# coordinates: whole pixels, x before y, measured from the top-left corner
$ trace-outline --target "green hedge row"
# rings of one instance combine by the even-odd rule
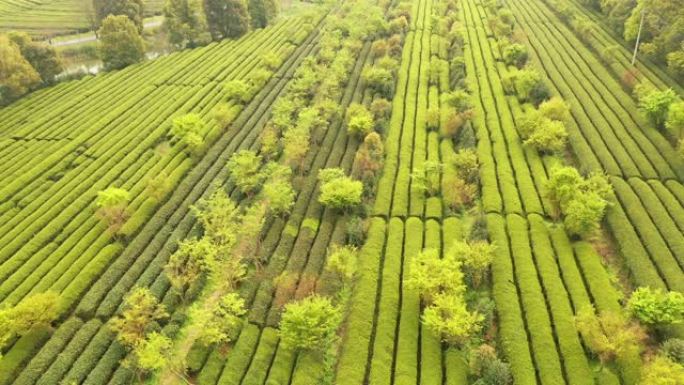
[[[449,348],[445,353],[445,373],[446,377],[445,381],[445,385],[468,385],[468,375],[469,369],[465,359],[463,353],[454,348]]]
[[[394,361],[394,350],[399,309],[401,280],[402,260],[402,255],[404,239],[404,223],[398,218],[392,218],[389,222],[387,242],[384,257],[381,280],[382,284],[379,300],[374,342],[370,366],[369,385],[381,385],[391,383]]]
[[[7,385],[12,383],[22,368],[49,338],[52,332],[47,328],[38,328],[31,331],[18,339],[7,353],[5,353],[0,361],[0,385]]]
[[[529,28],[534,32],[534,36],[541,41],[542,50],[554,50],[555,64],[560,57],[566,68],[575,69],[567,74],[571,76],[582,77],[570,85],[585,85],[589,90],[585,101],[592,100],[601,108],[601,116],[612,128],[620,139],[617,143],[621,143],[634,160],[644,176],[669,178],[681,175],[682,160],[677,157],[672,147],[664,137],[646,122],[637,109],[637,105],[587,48],[577,40],[573,33],[559,23],[541,26],[529,24]],[[518,12],[531,14],[533,3],[523,6],[512,5]],[[584,108],[589,108],[592,103],[583,103]],[[559,44],[548,45],[551,39]],[[579,87],[574,87],[575,92],[581,92]],[[657,174],[651,174],[655,167]],[[554,17],[549,12],[545,16]],[[593,122],[601,121],[592,118]],[[594,96],[599,94],[600,98]]]
[[[368,315],[375,313],[379,271],[386,237],[386,223],[381,218],[372,218],[366,242],[360,252],[358,270],[357,274],[358,278],[351,300],[345,328],[345,334],[343,338],[343,347],[339,358],[336,376],[336,383],[340,385],[362,383],[365,376],[374,319]]]
[[[394,384],[401,385],[416,384],[419,379],[418,375],[419,339],[420,317],[420,297],[418,291],[401,285],[401,303],[398,334],[396,338],[396,347],[394,373]],[[405,228],[402,283],[409,274],[411,260],[422,250],[424,229],[423,222],[414,217],[406,219]]]
[[[487,214],[487,227],[491,242],[497,245],[496,257],[492,265],[492,294],[496,303],[499,327],[500,331],[499,336],[505,355],[511,366],[511,370],[516,384],[532,385],[537,383],[534,364],[532,358],[525,325],[525,317],[521,308],[520,299],[516,285],[509,238],[506,228],[506,219],[499,214]]]
[[[674,221],[672,212],[677,208],[682,209],[682,205],[677,205],[673,207],[665,207],[658,197],[646,182],[637,178],[631,178],[628,182],[642,203],[646,211],[651,218],[679,264],[680,268],[684,267],[684,235],[681,230]]]
[[[249,366],[258,344],[261,332],[258,326],[248,323],[242,329],[240,335],[231,350],[218,382],[219,385],[223,385],[240,384]]]
[[[262,331],[257,349],[241,384],[248,385],[260,385],[264,384],[270,366],[276,352],[276,348],[278,344],[278,333],[277,329],[266,327]]]
[[[265,383],[267,385],[287,385],[290,381],[290,377],[294,367],[296,359],[296,355],[295,352],[289,349],[285,349],[279,345]]]
[[[648,183],[657,196],[668,211],[678,228],[684,231],[684,208],[679,200],[678,200],[676,195],[668,189],[667,185],[662,183],[661,181],[653,180],[649,180]],[[667,181],[672,184],[681,188],[682,185],[674,181]]]
[[[521,302],[524,310],[524,316],[530,336],[530,342],[535,359],[535,363],[541,382],[553,384],[564,382],[560,359],[553,333],[552,321],[545,305],[547,304],[538,275],[542,274],[537,269],[534,263],[530,240],[529,227],[526,220],[516,215],[508,215],[507,221],[515,270],[515,281],[519,289]]]
[[[629,226],[633,226],[639,237],[637,238],[649,252],[652,260],[656,265],[661,276],[671,289],[680,291],[684,290],[684,274],[678,264],[673,254],[639,199],[627,182],[618,178],[611,178],[611,182],[619,202],[631,222]],[[624,251],[624,245],[620,244],[621,247]]]
[[[421,342],[420,351],[420,384],[431,385],[442,385],[442,379],[443,358],[442,354],[441,337],[430,330],[421,322],[420,329]],[[428,220],[425,224],[425,238],[424,240],[425,248],[430,248],[442,251],[441,226],[436,220]]]
[[[540,275],[544,294],[551,315],[552,323],[568,382],[575,384],[594,384],[593,378],[587,357],[581,344],[578,332],[575,327],[574,320],[574,312],[558,267],[554,250],[550,240],[546,225],[541,217],[537,215],[529,215],[528,219],[530,226],[531,247],[533,251],[538,273]]]
[[[53,333],[52,337],[39,353],[34,356],[18,377],[14,380],[14,384],[19,385],[32,385],[43,375],[60,353],[82,326],[83,322],[77,318],[71,318],[66,321]]]

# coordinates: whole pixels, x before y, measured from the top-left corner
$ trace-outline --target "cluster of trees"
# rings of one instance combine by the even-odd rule
[[[591,174],[585,180],[576,169],[570,166],[552,168],[547,185],[549,197],[558,209],[557,216],[562,215],[565,228],[570,234],[585,237],[591,237],[599,228],[607,207],[613,198],[613,190],[606,176],[599,174]]]
[[[517,125],[519,133],[525,144],[530,146],[542,153],[561,153],[565,148],[568,134],[565,127],[565,123],[570,117],[569,109],[563,100],[557,97],[554,97],[541,103],[538,109],[530,109],[518,120]]]
[[[640,53],[650,58],[667,64],[669,69],[679,77],[684,78],[684,36],[681,32],[684,28],[684,8],[679,0],[582,0],[583,3],[600,11],[607,17],[605,19],[609,26],[622,35],[629,43],[634,43],[637,37],[643,14],[643,23],[641,37]]]
[[[604,311],[599,314],[591,307],[581,309],[577,314],[575,323],[587,346],[599,359],[603,365],[617,363],[620,367],[626,382],[644,385],[679,384],[684,380],[684,340],[673,338],[666,340],[655,353],[645,360],[642,367],[642,356],[648,336],[648,331],[655,332],[664,326],[681,324],[684,320],[684,295],[678,292],[666,292],[662,290],[642,287],[635,290],[627,302],[626,313],[611,311]]]
[[[30,91],[42,85],[47,85],[52,83],[57,75],[63,71],[62,63],[55,49],[45,42],[33,41],[28,34],[19,32],[12,32],[8,34],[0,34],[0,105],[6,104]]]
[[[475,241],[471,242],[455,241],[441,259],[438,249],[426,249],[413,258],[410,262],[405,284],[418,291],[425,306],[422,317],[423,323],[449,344],[462,347],[471,342],[471,338],[481,332],[485,316],[479,310],[470,310],[466,294],[468,287],[477,290],[486,282],[490,265],[493,260],[495,246],[483,241]]]
[[[163,28],[167,33],[170,45],[177,49],[190,48],[205,44],[212,40],[218,40],[226,38],[237,38],[245,34],[251,28],[263,28],[274,20],[278,12],[277,2],[273,0],[236,0],[200,0],[166,0],[163,10],[164,18]],[[96,32],[100,40],[99,52],[106,70],[119,69],[145,59],[144,41],[141,36],[143,29],[143,0],[93,0],[97,25],[100,29]]]

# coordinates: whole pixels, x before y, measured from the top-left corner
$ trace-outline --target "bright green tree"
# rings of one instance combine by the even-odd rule
[[[462,296],[448,294],[437,294],[430,305],[426,307],[423,313],[422,320],[426,327],[441,336],[442,340],[453,346],[464,346],[470,339],[470,338],[481,330],[484,317],[476,311],[469,311],[465,301]]]
[[[95,204],[98,208],[96,213],[108,226],[111,232],[116,233],[124,223],[128,217],[128,203],[130,200],[130,193],[125,189],[113,187],[108,188],[98,192]]]
[[[642,369],[639,385],[679,385],[684,384],[684,368],[681,364],[677,363],[666,357],[659,355],[651,359]]]
[[[628,302],[627,307],[633,316],[646,325],[655,325],[678,324],[684,322],[684,294],[675,291],[665,292],[660,289],[652,289],[648,287],[640,287],[633,292]]]
[[[193,319],[196,330],[199,332],[199,340],[203,345],[208,346],[215,343],[225,343],[230,342],[245,321],[241,318],[246,312],[244,300],[236,293],[228,293],[220,298],[216,303],[210,303],[204,307],[195,307],[190,310],[190,318]]]
[[[285,305],[280,322],[280,338],[284,347],[298,349],[324,351],[329,347],[333,340],[338,326],[341,320],[341,314],[340,309],[333,305],[327,297],[313,296]]]
[[[55,293],[49,292],[30,295],[14,306],[0,308],[0,351],[16,337],[24,335],[37,328],[48,327],[57,318],[60,305],[60,297]],[[0,353],[0,361],[3,356]]]
[[[318,200],[321,204],[337,209],[349,209],[361,203],[363,188],[363,183],[346,176],[343,170],[338,168],[320,169],[318,178],[321,183],[320,190],[320,194]]]
[[[679,101],[670,105],[667,119],[665,123],[666,128],[677,135],[681,138],[684,133],[684,101]]]
[[[142,61],[145,57],[144,42],[134,24],[125,15],[115,16],[110,15],[104,19],[98,32],[99,40],[99,53],[106,70],[120,69],[132,64]]]
[[[177,117],[173,120],[170,132],[175,141],[177,141],[185,145],[189,153],[195,155],[199,154],[204,144],[204,140],[202,135],[206,129],[206,126],[201,116],[195,113],[191,113]]]
[[[117,339],[125,346],[129,348],[133,348],[140,343],[151,330],[155,321],[169,317],[163,305],[159,304],[157,298],[153,295],[149,289],[137,287],[124,299],[123,309],[119,315],[111,319],[109,326],[117,335]]]
[[[364,137],[372,131],[375,124],[371,113],[363,104],[353,103],[347,108],[347,129],[350,134]]]
[[[425,249],[410,260],[405,284],[419,292],[425,303],[432,303],[438,295],[443,294],[458,296],[465,292],[466,287],[463,281],[462,262],[453,254],[447,254],[441,259],[439,253],[436,249]]]
[[[659,90],[653,90],[640,96],[639,101],[639,106],[657,127],[661,127],[666,122],[669,108],[671,104],[676,102],[678,98],[677,94],[671,89],[661,91]]]
[[[165,273],[171,284],[172,288],[176,290],[184,301],[187,300],[186,294],[191,287],[199,280],[201,276],[209,273],[215,269],[216,260],[218,251],[208,238],[204,237],[199,239],[191,239],[180,242],[177,249],[170,257],[164,269]]]
[[[259,188],[265,177],[260,171],[262,161],[262,157],[258,155],[253,151],[249,150],[241,150],[231,156],[227,164],[227,168],[232,179],[241,192],[250,196]]]

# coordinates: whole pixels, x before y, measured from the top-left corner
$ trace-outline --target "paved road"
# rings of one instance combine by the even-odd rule
[[[90,34],[90,35],[72,39],[68,40],[58,41],[51,42],[51,45],[56,47],[61,46],[66,46],[95,41],[98,40],[94,33]],[[156,20],[154,21],[144,22],[144,28],[150,28],[160,26],[163,22],[160,20]]]

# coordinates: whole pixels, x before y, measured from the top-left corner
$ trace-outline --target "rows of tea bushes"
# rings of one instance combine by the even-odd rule
[[[466,64],[473,67],[472,81],[480,85],[477,89],[485,116],[477,124],[479,141],[494,128],[510,126],[508,146],[501,149],[502,153],[510,152],[509,159],[520,159],[521,164],[512,175],[529,173],[537,183],[537,189],[528,189],[518,181],[511,189],[517,193],[521,202],[530,202],[533,198],[543,210],[528,212],[521,217],[522,209],[510,210],[511,204],[489,214],[487,220],[490,238],[497,246],[498,257],[492,266],[493,292],[499,318],[499,334],[505,355],[509,359],[516,384],[553,383],[594,383],[593,367],[597,363],[585,351],[574,323],[574,313],[583,306],[591,304],[602,309],[619,309],[620,293],[612,284],[608,270],[592,247],[584,242],[573,242],[562,226],[549,223],[547,217],[554,214],[553,203],[548,200],[546,181],[554,166],[563,162],[562,157],[540,153],[526,144],[522,144],[518,133],[526,113],[533,107],[519,102],[519,97],[507,96],[506,81],[509,74],[519,71],[510,63],[505,63],[505,46],[513,43],[502,44],[502,33],[494,19],[503,20],[508,13],[507,9],[473,1],[463,3],[469,43]],[[564,122],[573,142],[572,128],[576,128],[577,121]],[[486,201],[489,181],[482,176],[482,190]],[[498,140],[490,134],[485,137],[494,143]],[[516,156],[515,151],[524,151],[525,157]],[[513,150],[516,145],[523,150]],[[493,194],[497,191],[489,187]]]
[[[680,94],[684,94],[684,90],[670,74],[642,55],[638,55],[634,67],[631,63],[634,47],[625,42],[622,37],[617,36],[606,24],[600,15],[594,10],[583,5],[579,1],[561,2],[551,0],[545,2],[582,40],[590,48],[600,56],[605,66],[613,72],[614,77],[622,80],[624,85],[629,87],[634,75],[637,79],[659,89],[673,88]]]
[[[92,27],[88,18],[92,17],[89,13],[92,7],[75,0],[59,0],[55,1],[39,0],[34,1],[26,0],[1,0],[0,5],[0,31],[23,31],[39,37],[66,34],[86,31]],[[160,13],[164,4],[158,0],[144,0],[144,7],[145,15],[152,15]]]
[[[638,284],[656,287],[681,288],[682,268],[677,236],[672,240],[673,224],[669,216],[651,219],[653,212],[676,212],[681,210],[681,201],[675,199],[653,200],[653,196],[642,189],[637,193],[626,187],[629,181],[639,179],[644,183],[659,178],[671,195],[678,192],[683,169],[682,161],[666,138],[641,116],[636,103],[620,86],[600,61],[545,5],[538,2],[511,2],[511,8],[522,29],[526,31],[529,43],[549,76],[553,88],[571,103],[572,114],[577,124],[569,126],[578,132],[570,136],[572,147],[583,170],[596,170],[592,157],[599,160],[601,170],[611,175],[617,197],[616,204],[608,212],[607,221],[630,273]],[[538,23],[541,18],[558,22]]]
[[[166,151],[185,163],[185,171],[169,173],[180,187],[167,192],[163,200],[149,207],[141,220],[135,220],[139,210],[129,219],[138,227],[126,233],[127,237],[107,246],[108,241],[113,238],[93,216],[92,209],[84,211],[92,217],[77,220],[63,214],[64,228],[57,228],[58,235],[43,252],[31,255],[27,263],[15,263],[12,254],[3,265],[8,267],[4,284],[7,289],[5,299],[21,300],[19,293],[30,293],[33,289],[28,283],[61,292],[63,320],[74,310],[77,317],[86,322],[95,316],[104,321],[108,320],[118,308],[123,297],[133,285],[148,286],[172,309],[176,297],[164,295],[168,290],[168,282],[160,271],[177,240],[185,238],[194,221],[187,208],[208,191],[216,176],[222,172],[229,157],[236,149],[255,144],[258,134],[258,124],[297,66],[314,49],[310,42],[315,34],[293,51],[284,35],[288,35],[291,20],[249,36],[243,43],[252,51],[239,50],[241,59],[224,64],[235,69],[220,75],[235,77],[245,64],[250,64],[254,70],[259,70],[262,52],[254,51],[252,44],[272,44],[276,51],[279,45],[290,56],[283,56],[284,64],[246,106],[234,106],[237,116],[232,124],[226,128],[214,125],[205,140],[205,151],[190,158],[180,149],[171,148]],[[59,326],[52,338],[47,334],[28,334],[16,342],[3,358],[1,370],[3,384],[15,377],[21,366],[27,365],[16,381],[23,383],[55,383],[64,378],[66,382],[106,383],[125,353],[121,345],[113,342],[113,336],[107,325],[101,325],[95,337],[75,340]],[[199,95],[198,100],[209,99],[197,104],[197,111],[209,121],[210,107],[222,101],[222,83],[211,79],[205,83],[217,88],[207,96]],[[138,194],[132,204],[149,200],[144,193],[144,174],[133,168],[122,173],[135,178],[130,189]],[[58,354],[69,359],[58,366],[50,364],[50,358]],[[46,338],[50,339],[34,358],[30,359]],[[79,235],[89,231],[93,236],[79,239]],[[121,381],[127,381],[125,373],[114,377]],[[163,168],[148,168],[149,172],[159,173]],[[213,67],[221,64],[212,59],[209,64]],[[131,68],[110,76],[116,76],[136,68]],[[173,77],[172,73],[161,71],[167,77]],[[211,73],[225,72],[212,68]],[[193,54],[188,52],[170,57]],[[242,69],[245,77],[250,70]],[[151,65],[145,62],[141,70]],[[75,230],[70,233],[63,233],[67,229]],[[55,267],[46,268],[43,262]],[[24,277],[13,278],[17,273]],[[67,236],[76,237],[72,242]],[[151,160],[150,156],[141,159]]]
[[[341,214],[337,209],[323,206],[316,198],[321,190],[316,176],[322,168],[340,167],[347,173],[351,171],[360,142],[359,138],[347,132],[344,116],[353,103],[369,106],[378,97],[361,74],[382,58],[371,53],[371,42],[387,36],[369,23],[359,45],[351,50],[354,59],[342,80],[340,92],[331,94],[340,111],[324,130],[311,131],[310,146],[303,161],[295,163],[297,197],[292,212],[287,219],[275,219],[266,232],[261,252],[267,263],[260,273],[243,282],[239,290],[249,304],[248,323],[241,331],[230,353],[226,356],[220,347],[206,348],[196,346],[188,358],[199,383],[235,384],[240,382],[252,384],[273,383],[314,383],[331,374],[331,368],[324,366],[322,352],[295,351],[279,342],[277,330],[283,306],[289,302],[302,299],[314,293],[336,297],[336,278],[324,269],[331,246],[348,243],[348,225],[355,219]],[[381,2],[380,7],[357,3],[354,10],[347,4],[339,11],[331,14],[323,28],[317,53],[311,56],[311,61],[323,65],[329,60],[326,45],[335,40],[336,28],[346,28],[344,23],[336,24],[336,18],[345,15],[351,19],[358,19],[358,12],[365,10],[366,16],[373,15],[388,4]],[[298,93],[299,87],[293,86],[281,96],[281,100],[287,100]],[[345,37],[341,42],[345,50],[355,46],[354,41],[357,37]],[[271,126],[280,117],[275,109],[267,126]],[[311,94],[321,97],[323,88]],[[315,87],[322,87],[325,83],[321,78]],[[317,99],[304,99],[304,103],[314,103]],[[281,161],[288,161],[283,153]]]

